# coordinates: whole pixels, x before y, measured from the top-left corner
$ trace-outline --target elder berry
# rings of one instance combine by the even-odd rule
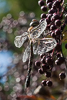
[[[56,5],[53,5],[52,8],[55,9],[56,9]]]
[[[39,0],[38,3],[41,7],[42,6],[44,5],[44,1],[43,0]]]
[[[56,51],[59,52],[61,51],[61,46],[58,42],[55,48]]]
[[[59,75],[60,80],[61,79],[64,79],[66,76],[67,75],[63,72],[62,71]]]
[[[41,62],[40,61],[36,61],[35,63],[36,64],[34,65],[39,67],[41,64]]]
[[[47,25],[46,29],[49,30],[50,29],[50,25]]]
[[[51,22],[49,18],[46,18],[46,20],[47,24],[51,24],[49,23]]]
[[[52,32],[51,35],[54,39],[56,37],[55,32]]]
[[[48,70],[45,74],[46,77],[51,77],[51,72],[48,72]]]
[[[41,10],[45,12],[46,10],[47,12],[47,7],[45,6],[41,6]]]
[[[52,65],[53,63],[53,62],[51,58],[52,57],[48,57],[46,58],[46,62],[48,65]]]
[[[64,57],[59,57],[58,60],[59,64],[61,64],[65,61]]]
[[[40,56],[41,58],[45,57],[45,54],[41,54]]]
[[[51,87],[52,85],[52,81],[49,80],[46,82],[47,86]]]
[[[52,14],[56,12],[55,9],[51,8],[51,9],[47,11],[49,12],[47,13]]]
[[[45,13],[43,13],[42,15],[41,13],[41,18],[46,18],[47,17]]]
[[[44,80],[40,83],[45,86],[47,85],[46,82],[48,81]]]
[[[49,66],[45,65],[47,64],[42,64],[42,68],[44,72],[49,69]]]
[[[51,8],[52,6],[52,2],[49,2],[47,5],[48,8]]]
[[[39,70],[38,68],[38,72],[41,74],[44,74],[44,72],[42,68],[41,68]]]
[[[52,14],[48,14],[47,17],[47,18],[51,20]]]
[[[64,62],[64,57],[59,57],[55,62],[55,64],[60,65]]]
[[[57,53],[56,57],[57,55],[57,58],[62,56],[59,54],[61,53]]]
[[[60,18],[60,16],[58,14],[54,13],[53,15],[53,19],[56,20]]]
[[[56,26],[55,25],[51,25],[50,28],[50,30],[55,30],[56,28]]]
[[[60,26],[61,25],[61,21],[58,19],[59,20],[55,20],[55,24],[56,26]]]
[[[61,30],[60,29],[56,29],[55,31],[55,35],[60,35],[61,34]]]
[[[60,2],[57,0],[56,2],[55,0],[52,6],[53,7],[55,5],[57,9],[60,5]]]

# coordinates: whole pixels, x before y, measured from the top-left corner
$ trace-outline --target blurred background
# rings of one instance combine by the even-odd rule
[[[40,9],[39,5],[38,4],[38,0],[0,0],[0,100],[16,100],[17,94],[21,94],[25,95],[25,81],[27,74],[27,69],[28,61],[25,63],[22,62],[22,58],[23,52],[25,48],[28,44],[24,44],[26,45],[22,48],[16,48],[14,44],[14,40],[15,36],[20,35],[27,30],[29,26],[29,22],[30,24],[31,20],[37,18],[35,19],[40,20],[40,14],[43,13]],[[40,84],[43,79],[45,79],[45,77],[43,74],[42,76],[37,73],[38,68],[35,67],[34,63],[38,58],[38,57],[34,59],[33,62],[33,67],[32,76],[31,83],[32,83],[30,87],[31,91],[29,89],[28,91],[28,95],[32,95],[34,91]],[[58,87],[60,83],[60,82],[57,83],[54,79],[53,81],[55,86],[53,88],[49,88],[54,94],[54,91],[58,91]],[[64,55],[66,55],[67,54],[65,49],[64,47],[65,41],[62,46]],[[62,83],[59,88],[62,90],[64,86],[64,81],[62,81]],[[57,94],[56,97],[58,96]],[[55,74],[57,75],[57,73]],[[57,76],[55,77],[57,78]],[[66,3],[66,0],[65,1]],[[55,69],[54,70],[55,72]]]

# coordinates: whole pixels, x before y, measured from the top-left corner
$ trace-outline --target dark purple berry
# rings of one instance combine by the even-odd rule
[[[49,23],[51,22],[49,18],[46,18],[46,20],[47,24],[51,24]]]
[[[55,48],[56,51],[59,52],[61,51],[61,46],[58,42]]]
[[[52,85],[52,81],[49,80],[46,82],[47,86],[51,87]]]
[[[40,56],[41,58],[45,57],[45,54],[41,54]]]
[[[61,30],[60,29],[56,29],[55,31],[55,35],[61,35]]]
[[[43,13],[42,15],[41,13],[41,18],[46,18],[47,17],[45,13]]]
[[[56,2],[55,0],[52,6],[52,8],[55,4],[56,8],[59,8],[60,4],[60,2],[58,0]]]
[[[44,74],[44,72],[42,68],[41,68],[39,70],[38,68],[38,72],[41,74]]]
[[[45,12],[46,10],[47,12],[47,7],[45,6],[41,6],[41,10]]]
[[[61,21],[58,19],[59,20],[55,20],[55,24],[56,26],[60,26],[61,25]]]
[[[52,2],[49,2],[47,5],[48,8],[51,8],[52,6]]]
[[[55,62],[55,64],[60,65],[64,62],[64,57],[59,57]]]
[[[48,70],[45,74],[46,77],[51,77],[51,72],[48,72]]]
[[[44,72],[47,72],[45,71],[49,69],[49,66],[45,64],[42,64],[42,68]]]
[[[57,53],[56,57],[57,55],[57,58],[62,56],[59,54],[61,53]]]
[[[48,14],[47,17],[47,18],[51,20],[52,14]]]
[[[42,6],[44,5],[44,1],[43,0],[39,0],[38,3],[41,7]]]
[[[46,59],[46,63],[49,65],[52,65],[53,63],[53,61],[51,57],[47,57]]]
[[[58,60],[59,64],[61,64],[65,61],[64,57],[59,57]]]
[[[56,5],[53,5],[52,8],[55,9],[56,9]]]
[[[51,8],[52,9],[48,10],[48,13],[51,14],[55,13],[57,11],[55,9]]]
[[[63,72],[62,71],[59,75],[60,80],[61,79],[64,79],[66,76],[67,75]]]
[[[48,81],[44,80],[40,83],[45,86],[46,86],[46,82]]]
[[[50,28],[50,30],[55,30],[56,28],[56,26],[55,25],[51,25]]]
[[[65,48],[67,49],[67,44],[65,44]]]
[[[56,37],[55,32],[52,32],[51,35],[54,39]]]
[[[35,66],[40,67],[41,63],[40,61],[36,61],[35,64]]]
[[[44,19],[45,18],[41,19],[40,20],[39,22],[41,23]]]
[[[53,19],[56,20],[60,18],[60,16],[58,14],[54,13],[53,15]]]
[[[50,25],[47,25],[46,29],[49,30],[50,29]]]

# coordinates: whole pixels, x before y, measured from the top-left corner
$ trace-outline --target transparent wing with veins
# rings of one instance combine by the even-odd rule
[[[46,34],[45,31],[47,24],[46,20],[44,19],[39,25],[33,28],[30,32],[30,37],[35,39],[39,38],[42,33],[43,35],[43,31],[45,35]]]
[[[22,59],[23,62],[26,62],[30,55],[30,45],[28,45],[23,54]]]
[[[36,40],[36,41],[33,45],[33,50],[34,54],[36,54],[40,55],[44,53],[48,52],[56,47],[57,43],[55,39],[51,38],[42,38],[44,39]],[[38,41],[39,41],[39,42],[38,43]]]
[[[20,48],[24,43],[27,39],[28,37],[28,32],[24,32],[22,35],[18,36],[15,37],[14,43],[16,47]]]

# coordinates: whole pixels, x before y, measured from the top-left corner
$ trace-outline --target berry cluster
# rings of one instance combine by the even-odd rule
[[[62,32],[64,29],[67,23],[63,20],[64,6],[63,8],[64,0],[46,0],[46,2],[42,0],[39,0],[38,3],[41,8],[42,11],[45,12],[47,11],[49,13],[45,13],[41,14],[41,19],[40,21],[44,19],[45,17],[47,24],[46,30],[48,30],[50,36],[54,38],[57,42],[57,46],[53,49],[55,50],[52,50],[46,53],[47,54],[43,54],[41,55],[41,59],[40,61],[36,61],[35,64],[35,66],[38,66],[42,68],[38,69],[38,71],[40,74],[44,74],[45,72],[45,76],[48,78],[52,77],[52,70],[55,65],[55,67],[58,66],[60,67],[61,64],[65,62],[65,59],[62,52],[62,42],[63,36]],[[42,83],[44,86],[52,86],[52,82],[51,79],[49,80],[43,80]],[[66,76],[65,72],[61,72],[58,77],[61,79],[64,79]],[[65,46],[66,50],[67,48],[67,43]]]

